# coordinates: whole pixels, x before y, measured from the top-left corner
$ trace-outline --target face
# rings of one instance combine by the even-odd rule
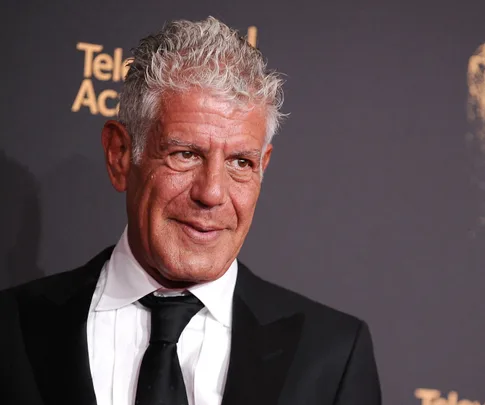
[[[139,263],[157,280],[168,287],[211,281],[221,276],[228,268],[237,255],[249,230],[260,191],[262,174],[269,161],[272,149],[271,144],[265,147],[266,115],[263,107],[255,107],[249,111],[239,109],[232,103],[221,100],[203,91],[193,91],[182,94],[171,95],[161,107],[160,118],[149,135],[139,164],[131,164],[131,145],[129,136],[122,125],[114,121],[108,121],[103,131],[103,141],[110,177],[116,189],[127,192],[128,229],[130,246]]]

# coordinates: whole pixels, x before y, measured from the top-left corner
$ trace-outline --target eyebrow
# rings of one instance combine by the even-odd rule
[[[166,140],[161,143],[163,149],[164,148],[165,149],[170,146],[176,146],[185,147],[194,151],[201,154],[207,151],[201,147],[200,146],[193,143],[181,141],[177,139],[171,138],[167,140]]]
[[[259,159],[261,158],[261,151],[260,151],[256,149],[251,149],[253,150],[244,150],[238,151],[231,153],[231,156],[236,157],[247,157],[260,160]]]
[[[163,141],[161,145],[165,149],[171,146],[175,146],[184,147],[194,151],[200,154],[206,153],[207,150],[196,144],[179,140],[174,138],[170,138],[164,141]],[[252,158],[258,160],[261,158],[261,151],[257,149],[252,149],[248,150],[239,150],[235,151],[230,154],[231,157]]]

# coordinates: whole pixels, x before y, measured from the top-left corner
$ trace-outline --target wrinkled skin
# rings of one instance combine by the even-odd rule
[[[256,106],[248,111],[239,109],[235,104],[221,100],[202,90],[192,90],[185,93],[173,94],[162,103],[159,119],[147,138],[147,142],[139,164],[132,163],[130,136],[123,125],[116,121],[108,121],[104,126],[102,137],[109,176],[116,191],[126,191],[128,222],[128,240],[135,258],[150,275],[167,288],[177,288],[217,279],[224,274],[240,250],[250,227],[261,187],[262,175],[270,160],[272,145],[265,145],[266,125],[265,107]]]

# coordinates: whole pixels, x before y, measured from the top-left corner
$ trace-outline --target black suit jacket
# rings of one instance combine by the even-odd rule
[[[222,405],[333,405],[377,405],[381,404],[379,383],[369,330],[364,322],[260,279],[240,263],[234,296],[232,342],[227,380]],[[102,267],[111,254],[112,247],[98,255],[83,267],[35,281],[0,292],[0,404],[8,405],[95,405],[96,401],[90,371],[87,348],[86,323],[91,299]]]

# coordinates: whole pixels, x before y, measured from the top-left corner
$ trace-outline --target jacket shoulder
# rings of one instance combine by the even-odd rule
[[[342,332],[346,330],[354,334],[366,323],[357,317],[311,299],[291,290],[263,279],[253,273],[244,265],[240,263],[241,276],[244,280],[244,284],[250,285],[251,292],[250,295],[256,300],[260,301],[258,305],[267,317],[272,313],[280,313],[285,312],[289,314],[298,312],[303,313],[308,320],[310,320],[312,325],[316,325],[325,328],[331,327]]]
[[[112,251],[112,246],[101,252],[84,265],[70,270],[37,279],[0,291],[0,306],[6,305],[10,301],[28,300],[29,301],[37,299],[43,296],[52,294],[56,295],[65,296],[81,285],[92,280],[93,278],[97,279],[105,261],[109,259]]]

